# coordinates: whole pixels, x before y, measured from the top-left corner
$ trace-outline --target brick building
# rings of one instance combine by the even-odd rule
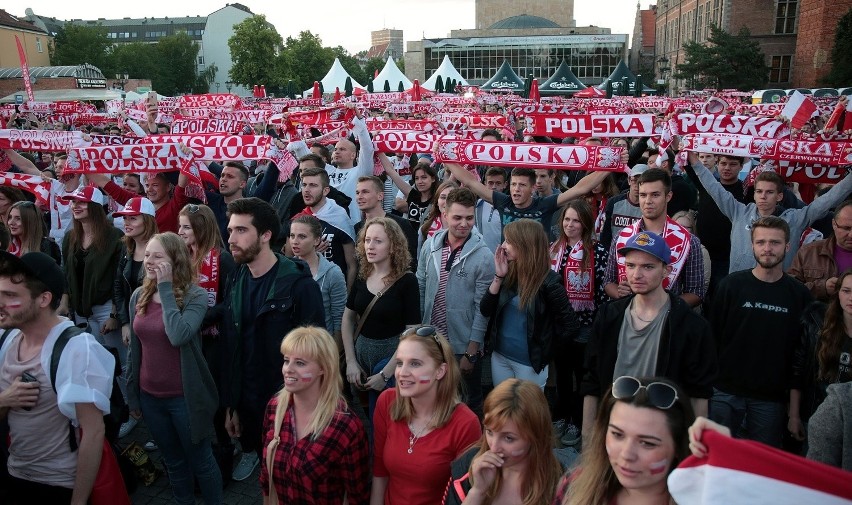
[[[642,74],[648,84],[653,76],[656,44],[655,40],[656,32],[655,26],[657,9],[656,5],[650,5],[648,9],[641,9],[640,3],[637,3],[637,10],[629,55],[628,65],[631,71],[637,74]]]
[[[835,37],[836,25],[840,18],[852,8],[852,0],[801,0],[798,24],[798,38],[792,65],[792,76],[793,86],[799,88],[814,88],[822,86],[821,80],[830,72],[830,59]]]
[[[532,15],[553,21],[557,25],[563,27],[572,27],[576,25],[573,16],[574,0],[563,0],[559,1],[547,0],[477,0],[475,8],[476,30],[486,29],[500,21],[521,14]]]

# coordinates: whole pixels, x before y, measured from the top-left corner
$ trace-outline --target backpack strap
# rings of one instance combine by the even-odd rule
[[[63,351],[70,339],[83,333],[85,331],[73,325],[62,331],[54,344],[52,351],[50,363],[50,377],[51,385],[55,393],[57,393],[56,386],[56,378],[60,359]],[[76,431],[70,419],[68,423],[69,431],[69,445],[71,452],[75,452],[78,448],[78,444],[76,438]]]

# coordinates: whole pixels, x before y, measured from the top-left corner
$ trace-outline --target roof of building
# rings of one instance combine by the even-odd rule
[[[20,19],[10,14],[4,10],[0,9],[0,26],[31,31],[43,33],[48,33],[31,23]]]
[[[510,17],[499,21],[490,26],[489,29],[527,29],[550,28],[560,28],[560,26],[551,20],[542,17],[531,15],[524,14],[516,16]]]
[[[370,47],[367,53],[367,59],[376,58],[383,58],[389,46],[389,43],[385,43]]]
[[[88,64],[73,66],[58,66],[36,67],[29,67],[30,77],[41,78],[76,77],[98,78],[102,79],[105,78],[101,71],[95,66]],[[0,79],[21,78],[22,72],[20,67],[9,67],[5,68],[0,68]]]
[[[194,17],[180,17],[168,18],[170,17],[156,18],[152,17],[148,18],[136,18],[108,19],[100,18],[96,20],[89,20],[73,19],[67,22],[77,25],[87,25],[91,26],[100,25],[104,27],[115,27],[145,25],[190,24],[206,25],[206,16],[196,16]]]
[[[641,10],[642,47],[655,47],[656,21],[656,13],[655,9]]]

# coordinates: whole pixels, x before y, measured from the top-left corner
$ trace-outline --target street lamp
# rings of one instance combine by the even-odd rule
[[[230,95],[231,91],[232,87],[233,87],[234,83],[230,81],[226,81],[225,84],[227,91]]]
[[[658,69],[660,73],[660,78],[657,83],[660,90],[660,94],[662,94],[667,84],[666,75],[670,69],[668,66],[669,60],[666,56],[662,56],[657,60],[658,64]]]
[[[218,82],[215,83],[216,86],[217,94],[219,93],[220,85],[222,85]]]

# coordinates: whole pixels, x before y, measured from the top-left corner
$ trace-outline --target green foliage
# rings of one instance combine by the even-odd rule
[[[263,84],[269,87],[277,86],[283,83],[281,64],[279,53],[282,43],[282,38],[271,24],[267,22],[264,15],[255,15],[234,26],[234,34],[229,38],[228,42],[233,64],[229,74],[231,81],[249,88],[255,85]]]
[[[675,78],[687,80],[691,89],[701,89],[707,87],[719,89],[735,89],[746,91],[765,87],[769,70],[765,63],[765,57],[757,42],[751,39],[749,30],[743,27],[737,35],[730,34],[715,26],[711,26],[711,34],[706,45],[691,41],[683,45],[686,56],[686,62],[676,66]]]
[[[826,85],[833,87],[845,87],[852,86],[852,65],[850,65],[850,55],[852,55],[852,8],[838,21],[835,36],[834,46],[832,50],[831,59],[832,68],[826,79]]]
[[[115,73],[109,57],[109,49],[111,44],[107,36],[107,29],[100,25],[92,26],[83,26],[67,23],[58,32],[49,49],[50,60],[54,66],[74,66],[86,63],[96,66],[108,77]]]
[[[216,65],[211,63],[207,68],[198,74],[195,85],[193,87],[192,94],[202,94],[211,92],[213,87],[218,69]]]
[[[294,80],[299,91],[310,88],[314,81],[320,81],[333,63],[334,57],[330,51],[323,47],[320,38],[308,31],[301,31],[298,38],[288,37],[280,54],[280,67],[283,77]]]
[[[380,58],[371,58],[365,62],[364,67],[364,72],[368,78],[368,79],[372,79],[376,73],[381,71],[384,67],[385,61]]]
[[[198,83],[197,66],[197,58],[200,48],[184,31],[177,34],[161,38],[156,44],[157,53],[161,64],[160,71],[152,80],[152,87],[160,93],[168,96],[172,96],[183,93],[191,93]]]

